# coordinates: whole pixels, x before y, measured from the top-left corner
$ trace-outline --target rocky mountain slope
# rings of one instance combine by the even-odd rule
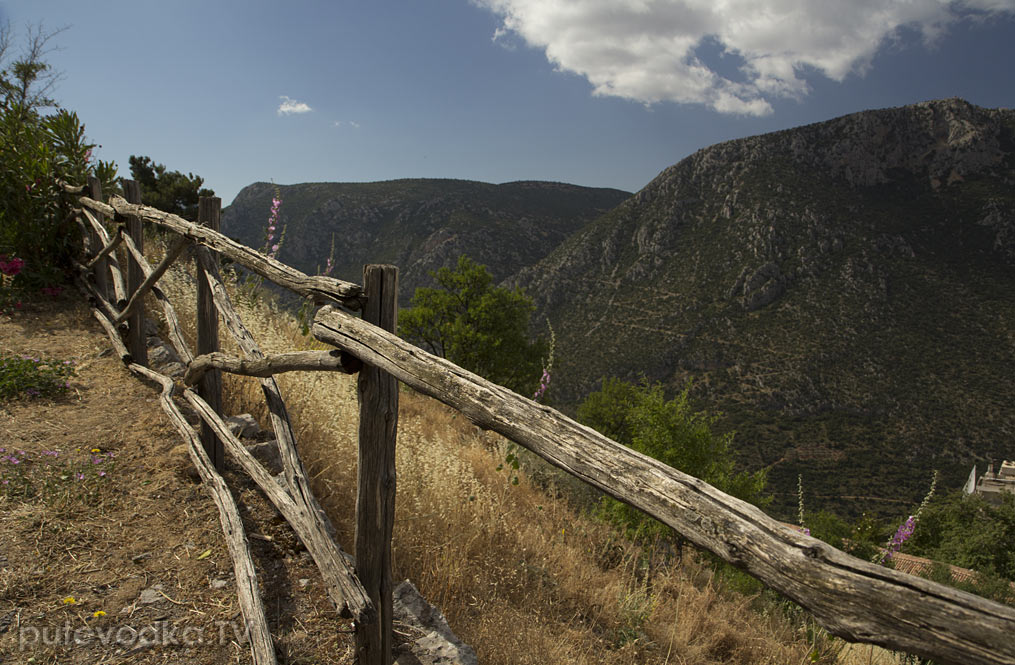
[[[851,115],[815,125],[724,143],[702,150],[664,171],[631,199],[575,233],[537,265],[524,269],[509,281],[524,286],[558,333],[558,359],[551,392],[560,405],[574,405],[606,375],[662,381],[676,389],[692,378],[704,406],[723,412],[723,427],[737,431],[736,441],[746,466],[769,468],[778,514],[792,514],[798,473],[803,475],[809,510],[831,505],[846,514],[903,512],[927,490],[933,468],[941,470],[943,487],[958,487],[974,462],[1015,455],[1015,372],[1015,111],[983,109],[955,99]]]
[[[542,258],[568,236],[631,195],[620,190],[587,188],[551,182],[516,182],[497,185],[469,181],[416,179],[368,183],[310,183],[278,187],[281,198],[281,222],[288,228],[278,259],[314,275],[325,266],[334,240],[335,277],[359,283],[365,263],[391,263],[398,266],[402,304],[406,304],[417,286],[429,284],[429,271],[455,263],[460,253],[488,266],[498,282]],[[265,230],[275,186],[269,183],[256,183],[244,188],[222,215],[223,232],[254,248],[264,246]]]

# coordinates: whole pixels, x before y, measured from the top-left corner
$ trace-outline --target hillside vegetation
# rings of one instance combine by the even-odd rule
[[[452,267],[463,253],[489,268],[497,283],[526,266],[533,265],[572,233],[630,196],[627,192],[537,181],[515,182],[497,185],[463,180],[413,179],[368,183],[310,183],[280,186],[260,182],[245,187],[223,213],[222,231],[251,247],[263,247],[267,215],[276,192],[281,200],[280,223],[287,231],[277,258],[310,274],[324,270],[333,247],[334,267],[331,275],[359,284],[364,263],[390,263],[398,266],[402,304],[406,306],[416,287],[429,285],[429,273],[443,267]]]
[[[886,514],[918,501],[935,468],[941,470],[943,487],[958,487],[974,462],[1014,455],[1015,416],[1009,407],[1015,375],[1005,370],[1015,358],[1015,111],[981,109],[957,99],[863,112],[823,123],[720,144],[700,151],[666,170],[635,196],[570,237],[537,265],[509,280],[524,287],[557,332],[559,359],[552,398],[570,409],[608,376],[663,382],[675,394],[692,378],[694,399],[721,417],[721,429],[737,432],[733,444],[747,469],[765,468],[776,495],[772,509],[784,518],[792,515],[798,474],[814,492],[812,503],[854,518],[864,511]]]

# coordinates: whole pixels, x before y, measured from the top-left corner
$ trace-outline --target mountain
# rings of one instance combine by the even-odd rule
[[[416,287],[430,284],[429,272],[444,266],[453,266],[461,253],[487,266],[498,282],[541,259],[569,235],[629,197],[630,193],[612,189],[598,189],[551,182],[515,182],[498,185],[459,180],[416,179],[366,183],[309,183],[277,187],[281,198],[280,218],[287,231],[277,258],[312,275],[325,267],[333,242],[335,265],[332,276],[358,283],[362,281],[362,266],[367,263],[391,263],[399,267],[400,301],[406,306]],[[242,189],[222,216],[222,232],[250,246],[262,247],[275,185],[257,182]]]
[[[1015,125],[1015,111],[986,109],[952,99],[850,115],[818,124],[719,144],[702,150],[667,169],[633,197],[576,232],[534,266],[524,268],[508,281],[525,287],[556,331],[558,354],[549,396],[566,408],[575,406],[605,375],[662,382],[676,391],[693,378],[693,393],[708,410],[722,412],[721,428],[736,431],[735,444],[747,468],[768,468],[776,514],[794,515],[798,474],[802,474],[807,510],[832,507],[842,514],[899,514],[910,509],[928,489],[933,468],[941,470],[940,488],[959,487],[974,462],[1015,456]]]

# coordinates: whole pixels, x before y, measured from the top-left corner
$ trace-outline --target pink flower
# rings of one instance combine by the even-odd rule
[[[280,248],[280,244],[274,244],[271,249],[273,255],[274,254],[278,252]]]
[[[9,276],[15,276],[20,273],[24,265],[24,260],[17,257],[8,258],[5,254],[0,256],[0,272]]]

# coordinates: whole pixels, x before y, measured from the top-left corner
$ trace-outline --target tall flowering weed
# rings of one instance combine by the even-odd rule
[[[261,253],[272,259],[276,259],[284,243],[286,231],[286,226],[282,225],[280,230],[280,210],[282,203],[280,189],[276,186],[273,195],[269,215],[265,229],[265,240],[261,248]],[[264,279],[260,274],[249,273],[244,282],[244,290],[251,301],[255,300],[258,296]]]
[[[555,352],[555,333],[551,324],[547,321],[550,336],[549,343],[549,348],[546,363],[544,364],[539,386],[533,395],[532,399],[537,401],[543,397],[549,387],[553,365]]]
[[[888,563],[894,555],[901,551],[903,545],[912,537],[921,514],[935,493],[938,476],[938,471],[934,470],[931,486],[914,515],[910,515],[898,528],[875,558],[873,562],[883,565]]]

